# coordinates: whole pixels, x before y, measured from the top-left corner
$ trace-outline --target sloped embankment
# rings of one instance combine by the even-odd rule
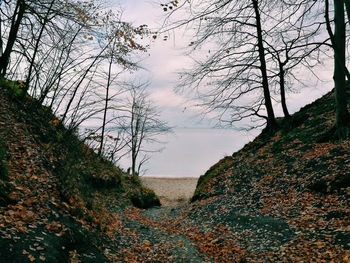
[[[151,192],[141,187],[138,179],[128,176],[105,160],[101,159],[79,141],[72,131],[67,131],[45,107],[40,107],[34,99],[10,97],[5,90],[0,89],[0,262],[211,262],[350,262],[350,218],[349,141],[339,142],[332,140],[333,110],[334,97],[331,93],[304,108],[293,116],[292,121],[280,120],[281,129],[272,136],[263,133],[237,153],[218,162],[200,179],[191,204],[178,207],[155,208],[146,210],[133,208],[132,204],[143,208],[159,202]]]
[[[160,204],[153,192],[142,187],[138,179],[125,174],[109,162],[99,157],[82,143],[74,133],[65,129],[48,108],[42,106],[36,101],[28,97],[23,97],[13,94],[3,83],[0,89],[0,257],[1,262],[108,262],[114,259],[111,251],[115,250],[116,238],[113,233],[120,223],[123,208],[132,207],[132,204],[143,207]]]
[[[192,206],[187,212],[186,223],[203,226],[202,231],[209,231],[214,225],[224,229],[215,235],[215,244],[235,241],[237,250],[241,252],[236,254],[234,246],[221,252],[217,259],[223,262],[247,261],[252,262],[350,262],[350,141],[339,142],[332,140],[332,126],[334,122],[334,98],[332,92],[302,109],[290,121],[280,120],[281,129],[271,137],[263,133],[241,150],[221,160],[199,179]]]
[[[127,262],[281,262],[349,262],[350,231],[349,172],[349,141],[340,142],[332,141],[333,107],[334,95],[328,94],[295,114],[292,121],[280,120],[281,129],[272,136],[263,133],[237,153],[218,162],[201,178],[191,204],[180,207],[167,207],[160,209],[143,210],[135,209],[126,211],[128,222],[127,227],[137,232],[137,238],[133,234],[135,245],[128,250],[123,259]]]

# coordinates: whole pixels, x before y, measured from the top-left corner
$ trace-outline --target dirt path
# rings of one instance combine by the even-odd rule
[[[197,247],[193,240],[183,233],[177,228],[178,215],[181,211],[181,207],[161,207],[144,210],[134,209],[125,211],[127,216],[124,220],[124,229],[132,229],[133,233],[138,233],[131,236],[132,243],[129,246],[124,252],[122,257],[124,261],[121,262],[140,262],[144,263],[163,262],[168,262],[181,263],[185,262],[192,263],[198,263],[211,262]],[[122,236],[127,231],[122,231],[121,234],[123,240],[130,239],[130,235]]]
[[[147,210],[133,209],[124,211],[126,216],[123,220],[123,228],[119,235],[122,240],[133,240],[125,250],[120,250],[124,262],[168,262],[181,263],[185,262],[192,263],[210,263],[212,262],[206,254],[201,251],[197,245],[197,241],[191,236],[192,228],[188,231],[178,226],[182,220],[182,214],[189,205],[188,201],[192,196],[196,186],[198,178],[154,178],[144,177],[141,178],[143,185],[153,190],[160,198],[162,206],[148,209]]]
[[[159,197],[163,206],[174,206],[181,205],[188,202],[192,196],[195,190],[198,178],[162,178],[142,177],[141,179],[143,184],[147,187],[155,191],[155,192]]]
[[[124,211],[126,216],[123,220],[123,228],[118,234],[122,240],[133,240],[125,248],[120,250],[122,262],[167,262],[184,263],[182,262],[194,263],[213,262],[199,250],[191,236],[186,234],[186,232],[178,228],[182,215],[183,210],[188,206],[188,202],[192,195],[196,187],[197,179],[193,178],[148,178],[142,177],[142,184],[154,190],[161,200],[162,206],[144,210],[136,209],[132,209]]]

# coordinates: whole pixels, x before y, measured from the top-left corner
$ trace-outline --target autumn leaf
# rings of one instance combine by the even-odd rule
[[[323,246],[324,244],[325,243],[321,241],[317,241],[313,243],[318,246]]]
[[[33,255],[29,254],[28,257],[28,259],[32,262],[36,260],[36,259]]]

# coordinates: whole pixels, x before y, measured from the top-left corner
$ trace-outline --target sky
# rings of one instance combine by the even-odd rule
[[[174,88],[179,78],[177,73],[192,61],[184,53],[191,40],[182,32],[178,31],[171,35],[169,41],[156,40],[151,43],[147,56],[141,61],[141,65],[147,70],[138,71],[133,78],[145,78],[150,82],[149,90],[150,96],[161,111],[161,119],[167,121],[170,126],[174,127],[174,133],[161,139],[167,141],[162,152],[153,154],[148,164],[146,163],[144,176],[167,177],[198,177],[223,157],[229,155],[243,147],[246,143],[254,139],[259,131],[246,132],[233,129],[213,129],[213,122],[208,118],[202,118],[200,108],[192,107],[189,99],[174,92]],[[156,28],[160,26],[163,20],[164,13],[157,0],[111,0],[111,3],[122,7],[124,20],[131,22],[135,25],[148,24],[150,28]],[[308,88],[304,88],[302,93],[298,92],[288,95],[287,99],[290,112],[294,112],[327,92],[331,89],[331,78],[324,76],[324,80],[313,84]],[[121,164],[124,169],[131,165],[124,160]],[[301,78],[308,79],[307,73],[300,73]],[[281,115],[280,107],[277,108],[276,115]],[[329,71],[323,74],[330,75]]]

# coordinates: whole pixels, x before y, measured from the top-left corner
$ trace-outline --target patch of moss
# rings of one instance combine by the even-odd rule
[[[0,86],[6,89],[11,95],[15,97],[20,98],[24,97],[26,94],[26,87],[24,81],[20,80],[14,81],[8,80],[1,77],[0,78]]]
[[[150,208],[156,206],[160,206],[161,204],[159,199],[153,191],[147,188],[143,188],[140,192],[139,189],[137,189],[133,190],[128,193],[128,197],[129,197],[133,205],[138,208],[145,209]]]
[[[102,191],[108,189],[113,190],[115,196],[123,192],[123,188],[121,184],[122,171],[118,168],[114,166],[111,162],[100,157],[80,141],[78,137],[71,131],[59,129],[56,134],[55,141],[50,142],[53,150],[58,154],[59,158],[54,165],[54,171],[59,177],[62,184],[62,190],[68,200],[69,199],[75,196],[81,196],[86,203],[91,202],[92,195],[96,192]]]

